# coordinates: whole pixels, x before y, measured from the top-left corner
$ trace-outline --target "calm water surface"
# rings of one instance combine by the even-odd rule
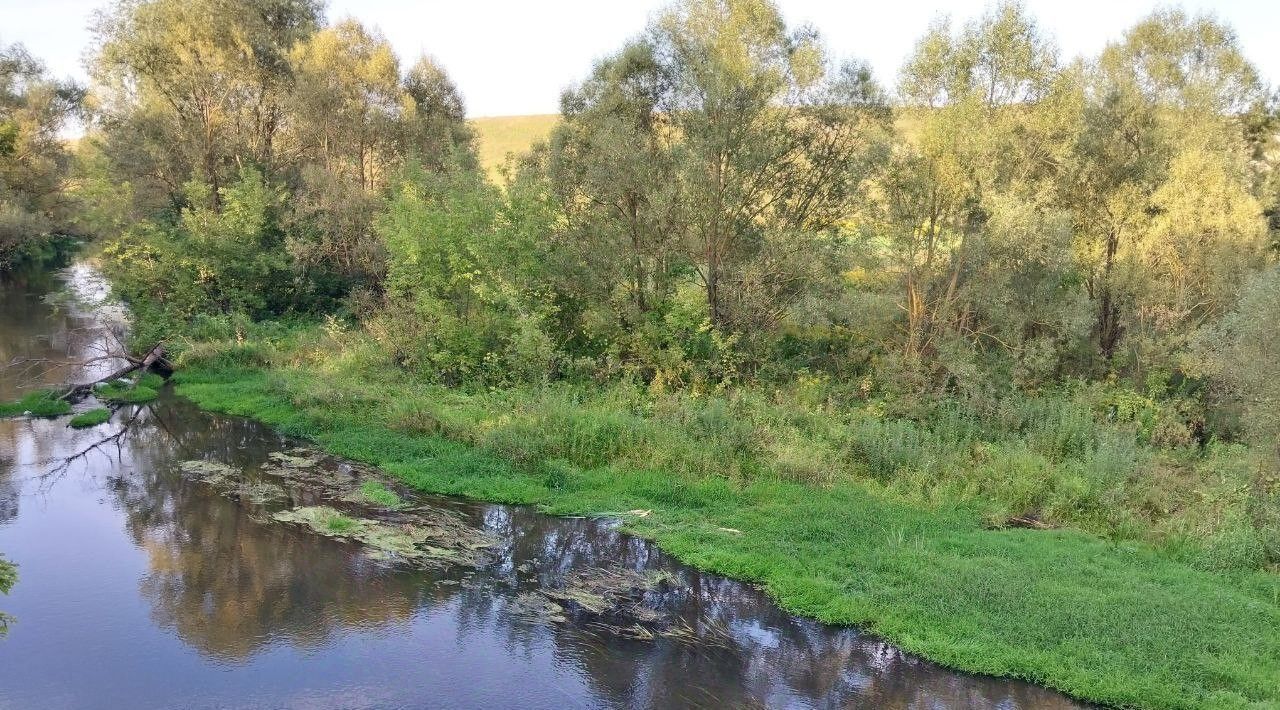
[[[373,559],[358,546],[271,520],[259,504],[227,497],[178,470],[181,460],[204,459],[256,471],[272,453],[298,445],[253,422],[204,414],[168,393],[153,404],[119,409],[107,425],[75,432],[62,420],[0,419],[0,551],[20,566],[18,583],[0,607],[18,619],[0,645],[0,708],[445,707],[501,708],[675,707],[1076,708],[1057,694],[1024,683],[952,673],[855,630],[830,627],[785,614],[754,588],[680,566],[647,542],[623,535],[608,520],[548,518],[529,509],[422,497],[415,502],[449,509],[498,541],[482,565],[417,569]],[[0,285],[0,361],[32,356],[48,360],[26,373],[0,373],[0,399],[12,399],[22,383],[87,380],[93,373],[56,363],[93,356],[120,326],[119,314],[48,296],[71,285],[79,300],[99,298],[104,290],[92,269],[78,265],[63,273],[12,279]],[[664,570],[668,581],[642,599],[668,625],[688,631],[678,636],[639,640],[589,614],[575,613],[559,623],[530,614],[522,601],[584,569]],[[288,504],[315,503],[308,491],[290,489]],[[89,369],[110,372],[114,363],[98,362]],[[328,460],[323,465],[339,472],[344,462]]]

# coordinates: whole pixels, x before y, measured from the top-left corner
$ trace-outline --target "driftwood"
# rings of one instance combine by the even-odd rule
[[[172,367],[165,358],[166,352],[163,341],[154,345],[142,357],[120,356],[129,363],[106,376],[91,382],[69,385],[58,398],[69,400],[82,398],[91,393],[97,385],[114,381],[124,377],[137,371],[156,371],[166,376],[172,372]]]

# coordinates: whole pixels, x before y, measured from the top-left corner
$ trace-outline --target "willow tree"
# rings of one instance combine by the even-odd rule
[[[69,228],[72,205],[64,189],[70,157],[58,133],[79,108],[81,90],[74,86],[51,79],[42,64],[28,54],[20,44],[0,48],[0,265],[21,245],[56,230]]]
[[[673,150],[677,139],[668,119],[656,106],[666,86],[650,44],[635,43],[597,65],[589,79],[561,96],[562,122],[551,136],[542,166],[548,185],[564,214],[564,226],[554,236],[561,251],[571,256],[572,274],[563,287],[600,311],[612,311],[611,323],[619,328],[632,326],[669,297],[683,259],[685,228],[681,207],[682,189],[677,182]]]
[[[1262,95],[1256,72],[1243,56],[1233,32],[1209,17],[1189,17],[1180,11],[1160,11],[1136,25],[1123,40],[1106,48],[1088,77],[1084,125],[1067,174],[1064,202],[1075,212],[1079,259],[1095,312],[1093,335],[1098,356],[1110,366],[1128,334],[1142,334],[1129,342],[1136,349],[1146,347],[1162,358],[1185,343],[1192,332],[1228,312],[1244,279],[1259,266],[1267,240],[1261,205],[1253,194],[1243,116]]]
[[[1071,277],[1069,221],[1051,199],[1051,186],[1078,127],[1079,93],[1074,69],[1060,67],[1055,46],[1018,3],[1005,3],[954,33],[946,21],[936,22],[918,44],[902,70],[899,86],[906,131],[879,186],[883,209],[877,225],[888,266],[897,279],[904,319],[903,349],[908,358],[945,371],[954,367],[942,361],[941,352],[996,348],[1043,375],[1057,367],[1049,351],[1061,348],[1076,332],[1075,302],[1067,292]]]
[[[403,74],[396,54],[384,36],[350,18],[319,31],[294,47],[290,57],[296,84],[287,101],[289,121],[282,137],[294,169],[290,251],[306,268],[327,270],[373,288],[386,270],[382,242],[373,234],[372,223],[387,188],[409,162],[434,170],[473,166],[472,139],[460,96],[443,69],[425,56]]]
[[[195,177],[212,186],[207,193],[217,209],[221,185],[249,159],[273,178],[277,164],[276,138],[282,126],[284,98],[293,82],[288,53],[296,42],[312,33],[320,20],[320,3],[313,0],[121,0],[110,10],[98,14],[94,29],[98,41],[92,59],[95,100],[99,122],[120,168],[147,179],[173,201],[180,201],[183,183]]]
[[[799,296],[832,269],[821,260],[840,244],[839,230],[871,169],[886,115],[884,98],[865,66],[854,63],[834,66],[818,36],[810,29],[788,30],[777,8],[766,0],[685,0],[659,16],[642,39],[652,53],[659,91],[654,106],[673,135],[671,152],[683,226],[688,236],[686,253],[704,288],[709,322],[717,329],[746,331],[773,327]]]

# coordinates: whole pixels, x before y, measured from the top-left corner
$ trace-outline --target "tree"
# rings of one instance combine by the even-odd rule
[[[289,99],[287,140],[296,171],[293,177],[295,196],[288,226],[290,253],[308,270],[325,271],[352,285],[376,292],[386,270],[384,245],[373,232],[373,218],[393,177],[409,164],[435,171],[475,166],[472,139],[461,98],[442,68],[424,56],[402,78],[397,57],[386,39],[349,18],[319,32],[295,47],[291,56],[298,84]]]
[[[283,117],[283,97],[293,82],[288,54],[294,44],[314,31],[320,16],[320,4],[314,0],[121,0],[111,11],[98,14],[94,28],[98,44],[92,60],[99,125],[110,135],[117,135],[118,162],[149,178],[175,202],[181,199],[181,185],[195,176],[212,186],[208,196],[217,210],[223,182],[243,166],[237,160],[249,159],[271,179],[277,170],[276,139]]]
[[[613,300],[622,322],[634,321],[668,298],[682,269],[698,278],[711,326],[725,332],[769,332],[816,279],[832,277],[839,270],[821,261],[842,243],[839,230],[874,161],[874,149],[887,121],[884,98],[863,66],[852,64],[833,69],[816,34],[808,29],[788,32],[776,7],[765,0],[688,0],[664,12],[641,37],[598,66],[590,78],[563,98],[564,124],[552,139],[547,162],[552,189],[564,207],[573,249],[605,275],[593,298]]]
[[[299,79],[292,106],[294,151],[305,161],[314,161],[332,175],[347,178],[361,191],[385,184],[389,172],[395,169],[396,144],[392,128],[401,107],[399,62],[390,45],[381,35],[369,31],[353,19],[346,19],[331,27],[323,29],[295,47],[292,58]]]
[[[1198,327],[1226,312],[1243,276],[1259,265],[1266,241],[1261,206],[1253,196],[1244,137],[1244,113],[1262,96],[1255,72],[1240,52],[1232,32],[1206,16],[1191,18],[1178,10],[1154,13],[1102,53],[1088,85],[1084,124],[1068,176],[1066,202],[1076,212],[1080,258],[1096,313],[1094,331],[1097,353],[1110,366],[1126,333],[1134,329],[1143,336],[1133,346],[1154,345],[1157,357],[1166,357]]]
[[[1199,334],[1191,351],[1188,368],[1192,373],[1209,377],[1217,386],[1218,404],[1226,409],[1237,409],[1247,437],[1260,461],[1252,482],[1253,519],[1261,533],[1266,556],[1271,561],[1280,560],[1280,344],[1275,335],[1280,326],[1280,267],[1273,266],[1248,280],[1237,306],[1219,322]]]
[[[20,44],[0,48],[0,265],[12,257],[22,245],[39,239],[53,231],[67,231],[72,228],[73,206],[65,188],[71,157],[64,147],[58,131],[79,111],[83,91],[78,87],[49,78],[43,65],[29,55]]]
[[[948,22],[935,22],[904,66],[899,85],[907,133],[895,148],[893,161],[878,184],[882,207],[873,224],[883,242],[882,255],[898,278],[905,321],[903,351],[909,359],[946,372],[956,365],[939,361],[943,350],[997,349],[1044,376],[1057,370],[1055,353],[1074,337],[1075,326],[1069,222],[1061,208],[1053,204],[1050,191],[1076,131],[1080,100],[1075,71],[1059,67],[1055,47],[1018,3],[1004,3],[953,35]]]
[[[720,330],[770,329],[804,289],[811,276],[809,255],[823,255],[825,245],[838,244],[838,228],[867,176],[876,130],[887,117],[883,95],[864,66],[850,63],[833,70],[817,34],[810,28],[788,31],[776,7],[766,0],[687,0],[658,17],[646,34],[665,82],[656,109],[669,118],[679,142],[674,150],[680,188],[685,191],[683,217],[692,240],[691,258],[705,290],[709,321]]]
[[[566,92],[561,101],[563,121],[550,138],[544,168],[550,188],[564,213],[565,227],[556,237],[558,247],[580,265],[566,287],[578,291],[586,299],[615,311],[614,321],[621,327],[632,326],[668,298],[681,265],[686,231],[681,212],[681,190],[677,183],[673,150],[676,137],[668,119],[659,112],[657,104],[664,85],[651,45],[636,43],[597,65],[591,77],[576,89]]]

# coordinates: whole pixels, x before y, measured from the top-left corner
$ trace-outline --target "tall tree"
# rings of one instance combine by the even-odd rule
[[[940,352],[957,344],[967,349],[994,346],[1021,360],[1069,340],[1073,331],[1072,300],[1063,296],[1070,278],[1070,231],[1060,210],[1051,205],[1048,189],[1069,147],[1080,102],[1074,73],[1059,67],[1055,46],[1018,3],[1004,3],[954,34],[946,21],[935,22],[902,69],[899,86],[906,132],[880,185],[884,208],[878,228],[886,240],[888,262],[899,279],[905,323],[904,351],[909,358],[936,362]]]
[[[864,66],[852,63],[833,68],[816,33],[807,27],[789,32],[777,8],[766,0],[686,0],[659,16],[643,39],[651,48],[663,87],[654,108],[669,120],[676,139],[673,154],[682,203],[682,217],[691,241],[690,256],[704,288],[709,322],[720,330],[748,330],[772,327],[812,280],[814,261],[840,242],[837,233],[868,174],[880,128],[887,117],[884,97]]]
[[[51,79],[42,64],[30,56],[20,44],[0,48],[0,264],[22,244],[57,230],[71,229],[73,207],[65,189],[70,158],[59,132],[79,110],[83,92],[77,86]]]
[[[1088,82],[1084,124],[1069,173],[1067,202],[1077,215],[1080,258],[1096,313],[1093,331],[1099,356],[1111,364],[1126,333],[1142,334],[1133,347],[1165,340],[1157,349],[1166,354],[1181,344],[1198,327],[1228,311],[1244,277],[1259,265],[1266,243],[1261,204],[1253,197],[1244,122],[1245,114],[1262,96],[1256,73],[1243,56],[1231,31],[1209,17],[1190,17],[1180,11],[1161,11],[1144,20],[1103,52]]]
[[[224,180],[239,169],[238,160],[250,159],[272,177],[276,167],[276,136],[281,124],[282,96],[292,82],[288,53],[296,42],[313,32],[319,21],[320,4],[315,0],[121,0],[112,10],[98,14],[95,29],[98,45],[92,62],[101,127],[120,136],[119,149],[133,158],[122,162],[167,189],[172,199],[180,200],[182,183],[195,176],[212,186],[207,195],[217,209]],[[176,165],[164,158],[176,155]]]

